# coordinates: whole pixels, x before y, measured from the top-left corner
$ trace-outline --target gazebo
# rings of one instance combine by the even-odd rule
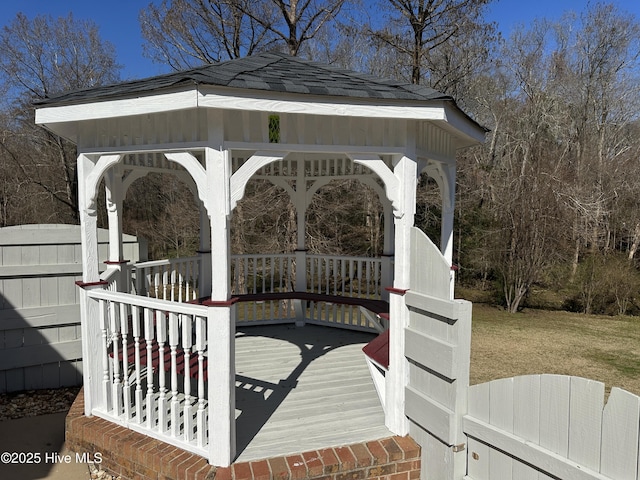
[[[80,284],[84,366],[85,415],[95,415],[204,456],[212,465],[227,466],[236,459],[236,348],[236,324],[259,325],[287,322],[300,326],[309,323],[382,333],[365,351],[384,412],[385,427],[398,436],[410,434],[410,421],[405,409],[410,367],[405,350],[405,330],[411,320],[405,294],[419,278],[430,295],[447,301],[453,299],[452,251],[456,150],[482,143],[486,131],[457,107],[453,99],[429,88],[385,80],[277,53],[266,53],[187,71],[65,94],[36,104],[36,123],[77,144],[79,199],[84,267]],[[176,259],[129,265],[122,252],[122,203],[129,186],[152,171],[176,174],[190,186],[200,205],[201,230],[200,251],[196,258]],[[384,208],[384,255],[380,258],[344,258],[309,254],[305,242],[305,213],[313,195],[331,180],[356,178],[376,191]],[[231,256],[229,221],[251,178],[266,178],[289,193],[297,214],[297,249],[280,255]],[[421,264],[411,254],[415,239],[414,218],[418,177],[425,172],[437,182],[442,198],[441,256],[435,260],[446,267]],[[106,273],[98,270],[96,198],[104,180],[110,242]]]

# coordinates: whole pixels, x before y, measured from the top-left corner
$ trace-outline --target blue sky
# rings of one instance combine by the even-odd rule
[[[118,62],[124,66],[122,74],[123,79],[139,78],[163,73],[167,70],[142,56],[142,39],[138,22],[138,12],[148,4],[151,0],[108,0],[104,1],[82,0],[5,0],[0,3],[0,28],[9,23],[19,11],[32,18],[38,14],[49,14],[55,17],[65,16],[71,11],[77,19],[91,19],[98,24],[102,38],[108,40],[114,44],[117,50]],[[527,24],[536,17],[559,18],[564,11],[570,10],[578,12],[584,10],[589,2],[585,0],[538,0],[534,1],[512,0],[495,0],[490,9],[489,19],[496,21],[506,37],[516,25]],[[619,0],[615,2],[622,10],[632,13],[640,20],[640,0]]]

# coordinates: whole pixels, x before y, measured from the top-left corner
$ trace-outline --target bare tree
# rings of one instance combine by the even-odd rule
[[[143,35],[146,40],[145,53],[155,61],[168,65],[175,70],[179,70],[245,56],[271,47],[276,41],[270,29],[245,13],[250,4],[254,4],[254,15],[263,17],[262,21],[268,25],[273,23],[277,12],[264,2],[251,2],[246,0],[164,0],[160,5],[151,4],[140,12],[139,19]]]
[[[492,0],[386,0],[379,3],[384,14],[385,23],[378,28],[370,28],[369,33],[379,44],[380,48],[389,47],[396,56],[396,62],[409,70],[408,80],[415,84],[422,83],[425,78],[431,79],[431,85],[438,83],[430,78],[439,79],[453,73],[457,68],[446,67],[446,61],[451,62],[455,57],[446,54],[446,47],[452,52],[456,39],[463,39],[475,32],[492,32],[494,26],[487,24],[483,21],[484,9]],[[439,75],[432,75],[441,68],[447,70]]]
[[[260,2],[248,2],[240,7],[243,12],[264,27],[268,29],[286,45],[288,53],[295,56],[300,55],[302,46],[308,41],[312,39],[337,16],[347,0],[264,0]],[[265,9],[263,4],[270,4],[275,7],[280,15],[271,17],[264,15]]]
[[[337,16],[346,0],[295,0],[291,1],[277,0],[164,0],[159,6],[151,4],[139,15],[142,32],[147,42],[145,49],[148,56],[177,70],[244,56],[274,48],[282,48],[292,55],[299,55],[304,44],[315,37]]]
[[[49,16],[37,16],[31,19],[20,13],[0,33],[0,81],[5,84],[6,93],[4,109],[12,120],[3,125],[4,130],[0,138],[0,147],[4,160],[16,170],[16,181],[38,187],[36,191],[43,193],[54,204],[48,210],[52,218],[61,221],[77,221],[77,202],[75,162],[75,147],[68,142],[34,125],[32,102],[66,91],[88,88],[117,80],[120,66],[116,63],[114,46],[101,40],[95,22],[75,20],[71,14],[55,19]]]

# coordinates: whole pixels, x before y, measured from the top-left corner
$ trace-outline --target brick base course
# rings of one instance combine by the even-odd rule
[[[84,417],[84,397],[82,389],[66,417],[66,445],[70,450],[80,453],[88,453],[91,458],[98,452],[103,457],[101,467],[127,480],[299,480],[307,479],[326,480],[417,480],[420,476],[420,447],[409,437],[392,437],[361,443],[254,461],[235,463],[225,469],[210,466],[204,458],[97,417]]]

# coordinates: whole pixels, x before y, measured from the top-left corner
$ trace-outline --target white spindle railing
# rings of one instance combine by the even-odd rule
[[[100,275],[100,280],[108,283],[105,288],[105,289],[112,292],[118,291],[118,284],[121,278],[121,272],[120,267],[112,266],[108,266],[106,270]]]
[[[295,291],[296,277],[305,273],[302,284],[306,291],[323,294],[376,299],[382,299],[382,260],[378,258],[350,256],[330,256],[314,254],[305,254],[300,258],[305,259],[304,272],[297,272],[296,254],[243,254],[232,255],[230,270],[231,292],[236,295]],[[197,286],[200,267],[198,257],[192,257],[137,263],[135,267],[139,295],[180,302],[195,300],[198,296]],[[265,300],[256,302],[242,302],[237,305],[237,319],[239,323],[268,323],[291,322],[296,316],[296,304],[294,300]],[[303,312],[299,308],[298,313],[313,321],[336,323],[352,327],[366,327],[368,323],[356,306],[338,305],[322,302],[309,302]],[[304,304],[298,302],[298,308]]]
[[[313,254],[307,254],[307,285],[308,291],[325,294],[378,299],[382,298],[381,283],[381,258],[347,256],[332,256]]]
[[[306,256],[307,280],[307,290],[311,292],[330,295],[365,298],[378,300],[382,298],[382,262],[380,258],[348,256],[333,256],[309,254]],[[306,314],[307,320],[313,323],[340,325],[351,328],[371,329],[369,321],[360,309],[356,306],[324,302],[309,302]]]
[[[232,294],[251,294],[281,292],[293,291],[295,283],[295,256],[287,254],[270,254],[264,255],[250,254],[232,255],[231,268]],[[239,323],[275,323],[285,321],[291,321],[295,316],[292,300],[269,301],[243,302],[237,305],[237,319]]]
[[[208,426],[208,407],[205,360],[207,355],[207,307],[203,306],[155,299],[104,290],[90,290],[87,296],[99,303],[99,322],[101,337],[101,393],[102,398],[94,413],[189,451],[206,456],[209,439]]]
[[[198,289],[200,266],[200,257],[185,257],[137,263],[134,267],[136,274],[137,294],[160,299],[181,302],[190,301],[198,298]]]

